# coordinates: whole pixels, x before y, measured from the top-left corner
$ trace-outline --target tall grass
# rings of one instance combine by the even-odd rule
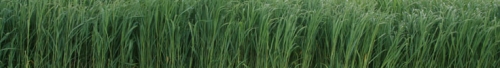
[[[492,68],[499,67],[500,61],[500,1],[496,0],[420,0],[416,1],[408,0],[0,0],[0,67],[11,68],[148,68],[286,68],[424,68]]]

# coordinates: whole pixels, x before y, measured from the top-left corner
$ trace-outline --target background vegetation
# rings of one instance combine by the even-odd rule
[[[13,68],[141,68],[495,68],[500,66],[500,0],[495,0],[0,0],[0,67]]]

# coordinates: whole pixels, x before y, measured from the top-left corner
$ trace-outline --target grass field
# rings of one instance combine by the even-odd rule
[[[500,0],[0,0],[0,68],[496,68],[500,67]]]

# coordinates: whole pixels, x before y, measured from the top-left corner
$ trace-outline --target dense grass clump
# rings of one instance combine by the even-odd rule
[[[0,68],[132,68],[495,68],[500,67],[500,1],[495,0],[0,0]]]

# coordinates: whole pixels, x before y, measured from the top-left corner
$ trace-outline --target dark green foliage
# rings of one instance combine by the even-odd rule
[[[421,0],[417,1],[401,0],[265,0],[239,0],[235,1],[221,0],[0,0],[0,68],[86,68],[90,67],[95,68],[496,68],[500,62],[500,17],[500,7],[492,0]]]

